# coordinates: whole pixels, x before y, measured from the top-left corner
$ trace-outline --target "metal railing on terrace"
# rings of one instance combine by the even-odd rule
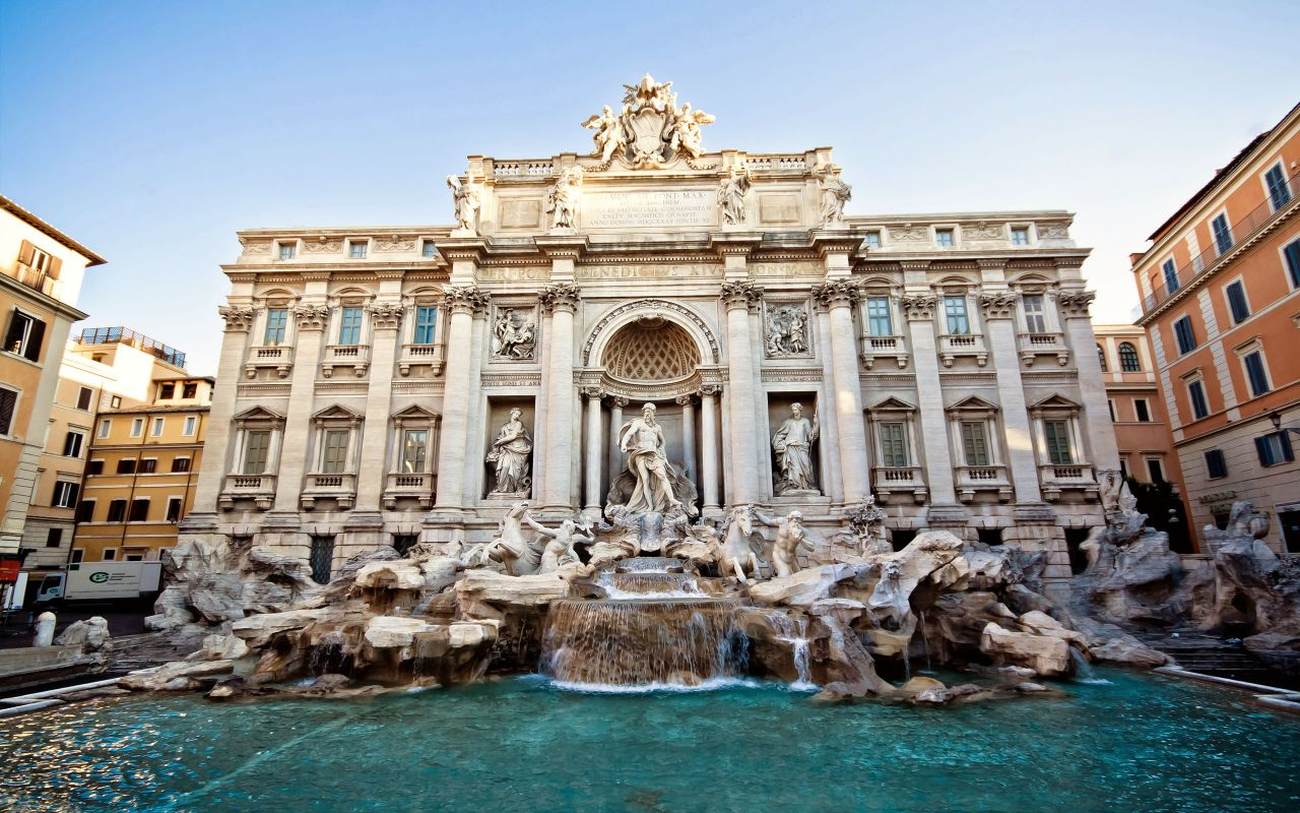
[[[1229,254],[1238,246],[1250,240],[1259,232],[1296,204],[1297,200],[1296,189],[1300,175],[1298,171],[1286,178],[1286,198],[1275,210],[1270,195],[1266,190],[1263,202],[1237,221],[1230,223],[1228,233],[1231,243],[1227,248],[1220,250],[1211,224],[1211,245],[1175,271],[1177,284],[1171,288],[1166,279],[1148,295],[1143,298],[1143,313],[1150,312],[1178,292],[1213,272],[1222,259]],[[1156,266],[1157,272],[1163,275],[1163,268]]]
[[[80,344],[92,344],[125,343],[151,354],[178,367],[185,367],[186,354],[176,349],[135,331],[120,326],[83,329],[76,341]]]

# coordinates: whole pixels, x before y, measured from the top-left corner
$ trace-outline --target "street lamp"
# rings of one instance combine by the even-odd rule
[[[1273,427],[1277,431],[1284,431],[1300,435],[1300,427],[1286,426],[1282,426],[1282,415],[1280,411],[1275,411],[1268,415]]]

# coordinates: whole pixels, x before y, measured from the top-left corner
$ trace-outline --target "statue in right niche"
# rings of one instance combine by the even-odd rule
[[[819,435],[819,423],[815,413],[811,421],[804,416],[802,404],[796,402],[791,405],[791,416],[785,420],[772,439],[772,446],[775,452],[778,475],[775,491],[777,495],[803,493],[818,494],[815,472],[812,463],[811,450]]]
[[[487,462],[495,465],[495,487],[489,496],[526,496],[531,488],[530,467],[530,458],[533,446],[531,437],[521,419],[522,413],[520,409],[514,408],[509,411],[509,418],[499,431],[486,458]]]

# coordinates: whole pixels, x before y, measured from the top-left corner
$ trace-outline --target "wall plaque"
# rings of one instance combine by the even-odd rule
[[[583,195],[580,213],[582,226],[586,228],[701,227],[711,227],[717,223],[717,196],[715,190],[657,190],[649,191],[604,192],[599,193],[587,192]]]

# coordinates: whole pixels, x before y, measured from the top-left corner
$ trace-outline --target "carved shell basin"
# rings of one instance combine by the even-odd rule
[[[619,381],[664,383],[677,381],[692,375],[700,362],[699,352],[694,340],[683,328],[663,318],[648,316],[623,327],[614,337],[603,353],[602,364],[610,377]]]

